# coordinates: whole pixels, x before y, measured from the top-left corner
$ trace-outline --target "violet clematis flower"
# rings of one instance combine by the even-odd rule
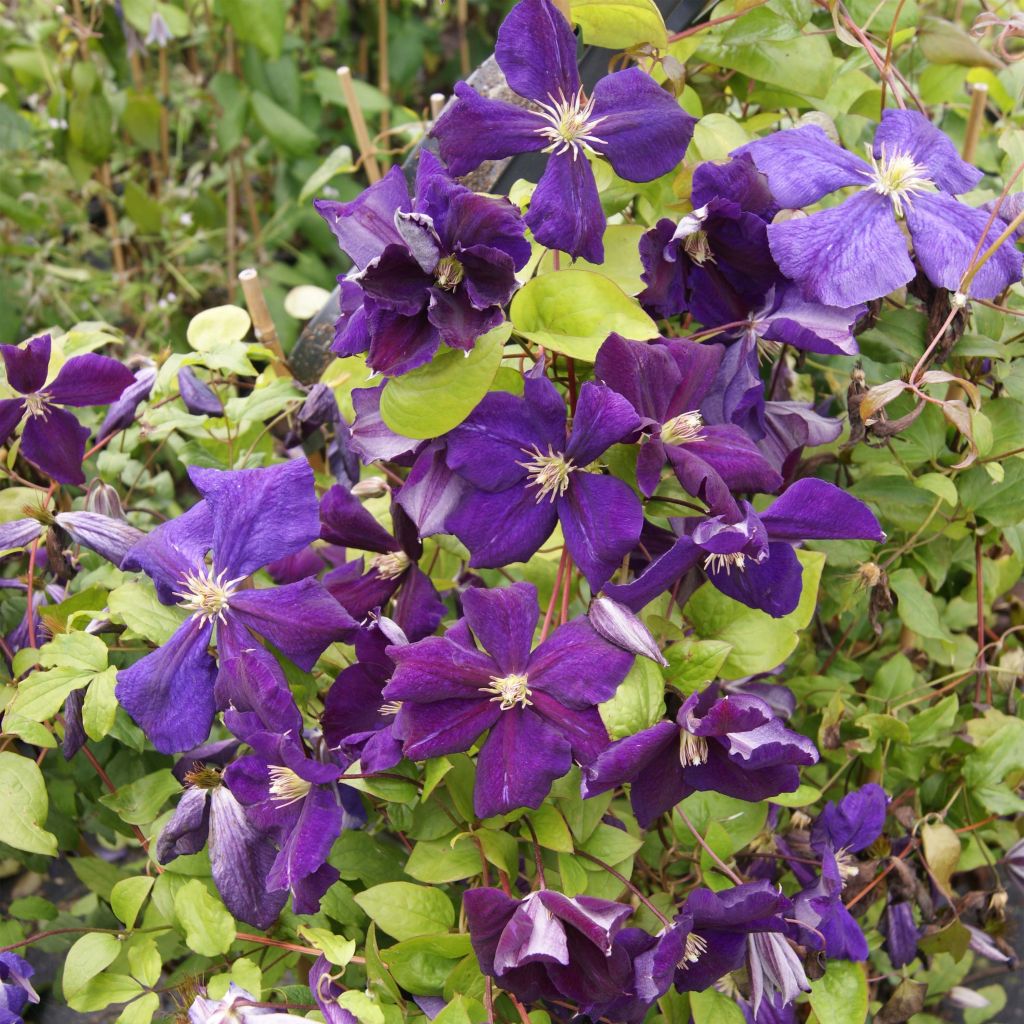
[[[809,992],[811,987],[800,958],[788,940],[777,931],[752,932],[747,941],[747,969],[751,987],[751,1004],[755,1018],[768,997],[772,1005],[791,1006],[801,992]]]
[[[740,427],[727,423],[706,423],[700,410],[701,402],[710,389],[725,351],[720,346],[699,344],[681,339],[662,340],[655,344],[629,341],[614,333],[602,344],[595,361],[595,378],[626,398],[641,418],[643,431],[637,465],[637,482],[641,492],[650,497],[659,485],[662,468],[668,461],[681,485],[693,496],[706,502],[715,513],[739,516],[739,507],[731,491],[776,491],[783,481]]]
[[[785,727],[765,701],[750,695],[720,695],[716,685],[687,697],[674,721],[663,721],[634,735],[615,741],[592,762],[583,766],[582,794],[585,799],[630,782],[630,799],[638,821],[644,829],[694,791],[714,791],[755,803],[799,787],[799,766],[817,763],[818,753],[812,741]]]
[[[536,588],[526,582],[495,590],[469,589],[462,596],[465,618],[451,626],[443,637],[428,638],[406,646],[389,646],[386,652],[397,666],[382,695],[385,700],[401,702],[393,733],[403,739],[405,756],[418,760],[468,750],[485,731],[489,731],[478,756],[474,801],[477,816],[484,818],[525,807],[539,807],[554,781],[569,772],[573,758],[584,762],[593,759],[609,741],[596,706],[612,696],[630,668],[634,657],[603,640],[583,617],[566,623],[531,652],[533,636],[539,613]]]
[[[32,966],[23,958],[13,953],[0,953],[0,1024],[21,1024],[23,1011],[28,1003],[38,1004],[40,1000],[29,979],[34,973]]]
[[[483,973],[528,1004],[541,999],[565,999],[588,1004],[610,1001],[620,995],[630,976],[630,960],[624,949],[613,941],[633,909],[622,904],[586,896],[571,898],[553,890],[541,889],[518,901],[491,887],[467,890],[463,898],[472,944]]]
[[[603,260],[603,234],[606,221],[587,154],[605,157],[619,176],[631,181],[650,181],[672,171],[682,159],[692,135],[695,120],[641,68],[633,67],[605,76],[588,98],[582,88],[576,63],[576,40],[570,25],[550,0],[521,0],[508,15],[499,30],[494,55],[512,90],[533,104],[528,108],[483,98],[464,82],[455,85],[456,102],[439,117],[432,134],[438,139],[441,155],[455,176],[466,174],[483,162],[526,152],[543,151],[551,155],[532,198],[526,220],[538,243],[599,265]]]
[[[390,375],[402,374],[431,360],[441,343],[468,352],[478,337],[503,322],[502,308],[517,288],[515,273],[529,260],[530,250],[520,212],[506,199],[478,195],[451,180],[431,152],[420,152],[415,199],[411,201],[401,169],[397,167],[350,203],[319,200],[314,204],[358,269],[343,287],[341,331],[332,350],[343,357],[368,350],[367,363],[373,370]],[[353,285],[357,283],[363,294],[363,314],[356,314]]]
[[[960,159],[952,142],[920,113],[908,110],[885,110],[867,162],[835,145],[819,126],[808,126],[780,132],[741,147],[736,153],[748,155],[766,177],[777,200],[786,207],[804,207],[839,189],[858,185],[861,190],[837,206],[768,227],[771,251],[783,273],[798,283],[807,297],[829,305],[847,307],[887,295],[916,276],[898,221],[905,220],[917,258],[929,280],[938,287],[956,291],[977,247],[991,246],[1000,232],[998,223],[986,231],[988,213],[959,202],[953,196],[974,189],[983,174]],[[992,298],[1021,277],[1022,257],[1011,242],[1004,243],[978,273],[968,290],[975,297]]]
[[[296,1021],[304,1021],[305,1017],[283,1012],[276,1011],[269,1007],[254,1005],[260,1002],[253,995],[232,981],[224,997],[219,1000],[213,1000],[203,996],[196,996],[188,1011],[188,1024],[246,1024],[250,1021],[257,1021],[261,1024],[292,1024]]]
[[[31,340],[23,347],[0,344],[0,353],[6,366],[7,384],[22,397],[0,400],[0,444],[6,444],[23,418],[20,454],[39,470],[61,484],[82,484],[86,479],[81,468],[89,432],[65,407],[104,405],[116,401],[124,390],[135,384],[135,378],[126,367],[112,359],[91,353],[70,358],[48,385],[47,380],[52,338],[47,333]]]
[[[320,525],[312,471],[303,459],[259,469],[235,471],[189,468],[190,476],[204,499],[178,518],[158,527],[130,550],[121,568],[144,571],[153,579],[160,602],[179,605],[191,614],[164,645],[118,673],[117,698],[161,752],[185,751],[207,739],[215,711],[214,686],[219,669],[207,649],[216,625],[218,656],[224,661],[252,645],[250,630],[269,641],[307,672],[330,643],[351,635],[357,625],[316,579],[308,578],[277,588],[249,589],[240,586],[247,577],[270,562],[301,550],[319,536]]]
[[[835,853],[841,873],[846,877],[856,873],[852,855],[866,849],[881,835],[887,814],[888,798],[880,785],[869,783],[847,794],[838,803],[828,802],[811,827],[810,845],[818,854]]]
[[[920,930],[914,920],[913,905],[910,901],[890,901],[886,907],[880,927],[884,938],[884,947],[893,966],[900,969],[916,959]]]
[[[807,539],[885,539],[874,513],[863,503],[827,481],[810,478],[798,480],[760,514],[745,502],[741,503],[743,514],[738,522],[730,522],[726,516],[678,520],[677,525],[686,531],[667,552],[654,560],[643,574],[629,584],[605,586],[607,595],[637,611],[673,585],[674,581],[702,561],[710,583],[733,599],[778,618],[796,609],[802,591],[802,570],[792,544]]]
[[[804,927],[793,926],[791,933],[793,938],[803,944],[824,952],[828,958],[863,961],[868,958],[869,950],[867,941],[859,925],[844,905],[842,894],[844,880],[835,854],[830,850],[823,855],[821,875],[815,884],[806,888],[794,897],[793,919]]]
[[[134,383],[125,388],[116,401],[109,406],[108,411],[96,435],[97,441],[101,441],[119,431],[127,428],[134,422],[139,405],[149,398],[157,377],[157,367],[148,359],[146,363],[134,372]]]
[[[586,471],[610,446],[634,436],[642,421],[625,398],[603,385],[588,382],[582,386],[570,431],[566,427],[564,402],[556,387],[534,369],[526,378],[523,397],[504,392],[490,392],[468,418],[448,435],[447,465],[474,488],[447,519],[447,528],[471,550],[470,566],[495,567],[530,558],[549,537],[556,523],[560,521],[568,550],[594,590],[610,577],[639,539],[644,514],[631,487],[614,477]]]
[[[193,414],[214,417],[222,417],[224,413],[223,404],[212,388],[197,376],[191,366],[184,366],[179,369],[177,376],[180,397],[188,412]]]

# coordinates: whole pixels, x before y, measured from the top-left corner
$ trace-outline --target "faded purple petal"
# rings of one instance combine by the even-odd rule
[[[81,544],[97,552],[119,568],[129,550],[145,538],[145,534],[124,520],[86,511],[60,512],[55,518],[58,525],[68,533],[75,543]]]
[[[102,440],[115,433],[128,427],[134,421],[138,407],[144,401],[149,398],[157,376],[156,366],[146,366],[135,373],[135,381],[123,391],[117,401],[111,404],[101,426],[97,432],[97,440]]]
[[[40,522],[32,518],[24,518],[16,520],[0,523],[0,551],[22,548],[40,537],[42,529]]]
[[[380,397],[385,384],[372,388],[357,388],[352,391],[352,400],[356,417],[351,429],[351,448],[367,464],[378,460],[390,461],[414,451],[423,442],[403,437],[393,432],[383,421],[380,414]]]
[[[209,824],[209,791],[188,786],[183,793],[171,818],[161,830],[156,846],[156,856],[158,863],[166,865],[179,856],[197,854],[207,843]]]
[[[468,484],[448,467],[445,456],[445,447],[441,444],[434,444],[418,457],[395,499],[415,524],[420,537],[432,536],[439,533],[447,532],[446,523],[449,513],[459,506],[468,489]]]

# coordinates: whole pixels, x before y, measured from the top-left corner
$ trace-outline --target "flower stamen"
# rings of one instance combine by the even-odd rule
[[[539,489],[536,499],[539,504],[547,495],[552,503],[565,492],[569,484],[569,475],[578,468],[561,453],[555,453],[549,444],[547,455],[542,454],[535,444],[532,449],[521,449],[525,454],[534,456],[528,461],[516,463],[527,471],[531,486],[535,486]]]
[[[679,445],[705,440],[702,430],[704,423],[702,415],[699,411],[688,411],[672,418],[661,426],[660,437],[662,442],[672,445]]]
[[[272,765],[268,768],[271,781],[269,789],[272,798],[282,806],[288,806],[305,798],[308,794],[312,786],[311,782],[300,777],[290,768],[283,766]]]
[[[180,598],[180,606],[193,613],[193,617],[197,617],[205,622],[224,621],[224,613],[229,606],[231,597],[237,587],[246,577],[242,576],[232,580],[225,580],[226,570],[214,575],[212,568],[186,572],[181,582],[183,590],[174,592],[174,596]]]
[[[732,553],[712,553],[707,556],[704,563],[705,571],[724,572],[729,575],[734,566],[738,571],[743,571],[745,567],[746,557],[741,551]]]
[[[542,152],[558,155],[571,151],[574,159],[583,151],[596,154],[592,144],[605,145],[605,141],[591,133],[606,117],[593,118],[594,98],[587,98],[582,87],[568,99],[560,89],[558,99],[549,94],[547,103],[536,101],[541,110],[532,112],[547,122],[543,127],[535,129],[536,133],[552,141]]]
[[[394,700],[383,703],[378,710],[378,714],[384,717],[391,717],[398,714],[402,707],[402,702],[398,700]]]
[[[387,580],[395,579],[408,569],[411,563],[409,556],[405,552],[399,551],[377,555],[370,561],[371,569],[376,570],[380,578]]]
[[[528,677],[524,674],[511,674],[502,677],[491,676],[491,686],[479,688],[481,693],[495,693],[490,702],[500,702],[500,710],[511,710],[518,704],[525,708],[533,703],[529,698],[532,691],[527,687]]]
[[[455,257],[450,255],[440,258],[434,271],[435,281],[442,290],[453,291],[462,282],[464,275],[464,267]]]
[[[695,735],[683,729],[680,736],[679,759],[683,767],[703,765],[708,761],[708,744],[705,737]]]
[[[29,417],[39,417],[45,421],[48,416],[49,409],[48,405],[49,397],[45,392],[34,392],[24,395],[23,398],[27,413]]]
[[[684,971],[692,964],[697,963],[700,958],[706,951],[708,947],[707,941],[696,933],[692,932],[687,936],[682,957],[676,966]]]
[[[928,168],[915,162],[909,153],[898,152],[888,157],[883,146],[880,158],[875,157],[869,144],[868,157],[872,169],[869,176],[872,180],[870,188],[878,193],[891,199],[896,216],[901,219],[905,214],[904,203],[910,204],[914,196],[935,187],[929,175]]]

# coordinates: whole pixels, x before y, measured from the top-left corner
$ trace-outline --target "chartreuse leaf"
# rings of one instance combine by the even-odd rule
[[[571,10],[572,20],[581,27],[584,41],[588,44],[620,51],[646,42],[664,50],[668,43],[666,26],[655,0],[571,0]]]
[[[4,750],[0,755],[0,840],[18,850],[52,856],[57,854],[57,838],[40,826],[48,814],[48,795],[41,771],[35,760]]]
[[[164,644],[186,618],[176,606],[162,605],[157,598],[153,587],[134,581],[129,581],[109,592],[108,607],[112,621],[122,623],[135,634],[155,644]]]
[[[732,651],[732,644],[719,640],[696,640],[688,636],[683,641],[671,645],[665,653],[670,666],[665,669],[666,679],[687,694],[693,693],[714,679]]]
[[[628,295],[636,295],[645,288],[642,278],[643,268],[639,252],[639,241],[647,229],[641,224],[616,224],[607,227],[603,239],[605,261],[601,264],[592,264],[580,258],[573,265],[575,269],[591,270],[611,280]],[[537,266],[537,274],[551,273],[557,270],[554,251],[546,250]]]
[[[703,992],[690,992],[690,1006],[694,1024],[744,1024],[745,1019],[742,1011],[736,1002],[718,992],[713,988],[708,988]]]
[[[128,975],[101,973],[91,979],[72,997],[66,998],[70,1009],[85,1013],[103,1009],[115,1003],[125,1003],[140,995],[143,990],[138,981]]]
[[[90,933],[80,937],[71,947],[65,960],[62,985],[65,998],[70,999],[83,990],[88,982],[107,968],[120,955],[121,943],[116,935],[104,933]]]
[[[577,269],[566,269],[532,278],[517,294],[512,303],[510,313],[515,332],[546,348],[584,361],[593,362],[600,346],[611,332],[615,332],[634,340],[649,340],[659,335],[657,326],[636,301],[627,296],[617,284],[599,273]]]
[[[355,901],[378,926],[398,940],[410,939],[419,936],[449,931],[455,920],[454,908],[447,894],[435,888],[403,882],[387,882],[356,894]]]
[[[240,307],[232,305],[223,305],[205,310],[196,315],[189,323],[186,333],[188,344],[198,352],[211,352],[223,345],[242,340],[248,333],[252,323],[248,313]]]
[[[417,842],[405,866],[405,873],[418,881],[430,884],[442,884],[471,877],[480,873],[481,868],[479,854],[475,845],[471,842],[460,843],[453,848],[447,839],[433,841],[421,841]]]
[[[867,977],[862,964],[841,960],[830,960],[822,977],[811,982],[810,1002],[820,1024],[863,1024],[868,1013],[868,996]]]
[[[74,690],[87,686],[107,668],[108,649],[100,638],[83,632],[60,633],[38,651],[39,662],[49,671],[35,671],[22,682],[8,708],[9,713],[38,723],[50,718],[59,711],[68,695]]]
[[[328,961],[337,966],[344,967],[349,963],[355,951],[355,942],[336,935],[327,929],[303,925],[298,928],[298,933],[311,944],[322,952]]]
[[[354,990],[349,990],[342,993],[337,999],[338,1004],[351,1013],[360,1024],[385,1024],[385,1016],[379,1004],[365,992]]]
[[[937,886],[948,896],[952,897],[951,878],[957,868],[961,853],[961,842],[956,832],[948,825],[942,822],[924,824],[921,829],[921,836],[924,855],[929,871]]]
[[[191,879],[177,891],[174,900],[174,911],[186,934],[186,942],[190,949],[203,956],[217,956],[226,952],[234,941],[236,932],[234,920],[218,899],[214,897],[200,879]]]
[[[111,906],[115,914],[128,928],[132,928],[139,912],[153,885],[154,879],[150,877],[140,876],[119,881],[113,888],[111,895]]]
[[[656,723],[665,712],[664,693],[664,682],[660,667],[646,658],[637,658],[625,680],[621,683],[613,697],[599,706],[599,712],[610,737],[616,739],[637,733]]]
[[[286,4],[284,0],[221,0],[220,8],[240,40],[254,44],[273,60],[280,56],[284,37]]]
[[[168,769],[160,769],[101,797],[101,802],[115,811],[123,821],[135,825],[147,824],[155,819],[164,802],[171,796],[180,792],[181,787],[177,780]]]
[[[388,969],[401,987],[415,994],[426,994],[438,991],[459,960],[473,952],[468,934],[439,934],[423,936],[402,942],[381,951],[381,956]]]
[[[154,991],[144,994],[126,1005],[114,1024],[149,1024],[160,1005],[160,997]]]
[[[503,347],[512,330],[512,325],[506,322],[477,339],[469,353],[447,348],[437,354],[429,364],[388,381],[381,395],[380,412],[386,425],[402,436],[420,439],[438,437],[461,423],[479,403],[490,388],[501,362]]]

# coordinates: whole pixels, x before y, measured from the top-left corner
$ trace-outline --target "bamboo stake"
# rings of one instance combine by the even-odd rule
[[[390,99],[388,19],[388,5],[387,0],[378,0],[378,86],[381,92]],[[387,133],[390,127],[390,110],[382,110],[380,127],[382,133]]]
[[[374,155],[374,151],[363,114],[354,89],[350,67],[345,66],[338,68],[337,73],[362,159],[371,185],[381,179],[381,174],[379,166]]]
[[[257,270],[253,268],[245,268],[238,276],[246,304],[252,320],[255,334],[258,341],[273,353],[272,367],[278,376],[290,376],[281,344],[267,304]]]
[[[113,182],[109,163],[105,163],[99,168],[97,175],[104,190],[100,194],[100,200],[107,223],[115,268],[119,279],[123,280],[126,275],[126,263],[120,237],[118,217],[109,198],[113,193]]]
[[[433,93],[430,97],[430,117],[432,121],[436,121],[440,116],[445,104],[446,100],[445,94],[441,93]]]
[[[468,0],[457,0],[457,27],[461,74],[463,78],[467,77],[471,71],[467,29],[468,19]]]
[[[972,88],[971,95],[971,103],[962,152],[963,160],[972,163],[984,120],[987,100],[988,86],[984,83],[975,83]]]

